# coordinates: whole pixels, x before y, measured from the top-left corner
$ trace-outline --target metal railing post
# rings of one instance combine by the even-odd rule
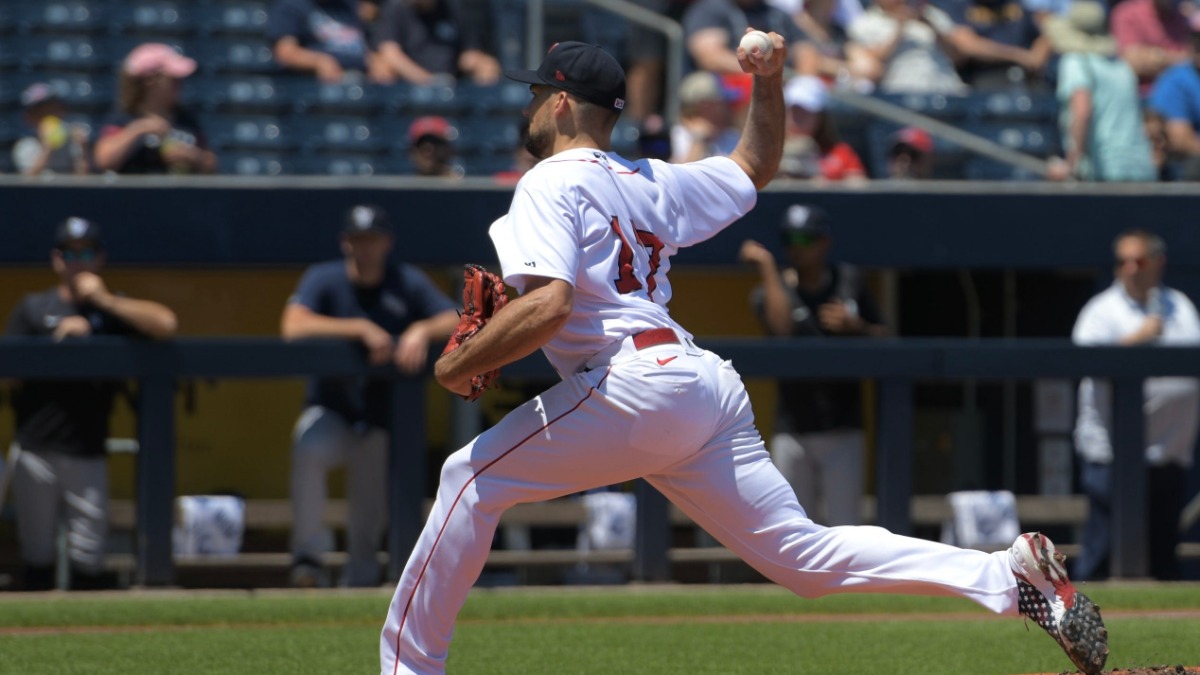
[[[170,585],[175,582],[172,540],[176,478],[174,379],[166,374],[140,377],[138,407],[139,451],[137,456],[136,545],[137,566],[136,583],[143,586]]]
[[[877,524],[897,534],[912,535],[910,501],[912,493],[913,399],[913,383],[910,379],[886,378],[881,381],[881,409],[879,427],[876,488],[877,494]]]
[[[1112,526],[1110,569],[1113,578],[1141,578],[1149,575],[1147,499],[1147,477],[1145,461],[1145,432],[1143,378],[1120,377],[1112,379],[1113,397],[1113,426],[1112,447],[1114,456],[1111,512]]]
[[[393,381],[391,387],[391,412],[392,428],[389,436],[388,489],[390,513],[389,524],[387,577],[393,582],[398,580],[407,559],[419,538],[424,522],[422,509],[425,493],[426,456],[427,452],[424,379],[404,378]]]
[[[635,484],[635,495],[637,501],[635,543],[635,555],[633,567],[633,578],[639,581],[665,581],[669,575],[669,564],[667,555],[670,539],[669,505],[667,499],[647,482],[639,479]]]

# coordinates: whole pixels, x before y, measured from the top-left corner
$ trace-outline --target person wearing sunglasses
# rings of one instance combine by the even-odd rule
[[[125,389],[125,383],[116,381],[29,381],[17,383],[12,398],[17,426],[9,457],[13,473],[12,487],[23,570],[22,586],[27,590],[47,590],[53,585],[58,525],[62,521],[67,527],[67,552],[72,570],[70,588],[85,589],[115,585],[115,577],[104,574],[108,519],[108,482],[105,447],[115,397]],[[62,342],[97,335],[137,336],[161,339],[174,336],[178,324],[173,310],[158,302],[128,297],[110,291],[100,273],[106,259],[98,225],[91,221],[71,216],[58,226],[50,260],[60,282],[51,289],[26,295],[8,318],[6,335],[44,337]]]
[[[1071,337],[1076,344],[1090,346],[1194,345],[1200,342],[1200,321],[1193,303],[1181,292],[1163,285],[1167,249],[1161,237],[1144,230],[1128,230],[1114,240],[1114,283],[1087,303],[1078,317]],[[1192,465],[1200,411],[1200,385],[1195,378],[1163,377],[1145,379],[1144,402],[1149,513],[1150,573],[1161,581],[1179,578],[1175,552],[1179,539],[1178,523],[1185,499],[1187,472]],[[1107,578],[1111,542],[1112,470],[1113,466],[1111,388],[1109,381],[1084,378],[1080,385],[1075,441],[1080,460],[1080,484],[1089,501],[1089,516],[1082,535],[1083,548],[1074,573],[1078,581]]]
[[[781,234],[788,261],[780,270],[772,253],[760,243],[748,239],[741,248],[741,260],[757,267],[762,283],[752,294],[751,302],[769,336],[810,338],[887,335],[887,330],[857,268],[847,264],[831,264],[827,257],[832,241],[828,213],[815,205],[795,204],[785,212]],[[832,526],[859,524],[864,481],[865,443],[863,429],[859,382],[821,382],[795,380],[780,382],[775,430],[770,440],[771,457],[816,522]]]

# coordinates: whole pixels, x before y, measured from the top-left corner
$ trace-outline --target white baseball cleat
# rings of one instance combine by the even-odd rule
[[[1044,534],[1035,532],[1021,535],[1009,550],[1011,568],[1017,578],[1019,590],[1019,610],[1022,615],[1033,620],[1055,639],[1078,669],[1089,675],[1095,675],[1103,669],[1108,654],[1107,635],[1098,607],[1086,596],[1075,589],[1069,580],[1064,563],[1066,558]]]

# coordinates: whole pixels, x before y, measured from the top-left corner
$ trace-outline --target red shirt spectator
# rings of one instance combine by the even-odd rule
[[[838,181],[850,178],[860,178],[866,175],[865,168],[855,151],[846,142],[839,142],[820,158],[820,166],[823,177],[832,181]]]
[[[1117,43],[1120,55],[1129,63],[1139,78],[1139,91],[1145,96],[1156,77],[1165,69],[1186,59],[1188,53],[1190,30],[1187,20],[1171,0],[1123,0],[1112,9],[1110,20],[1111,31]]]

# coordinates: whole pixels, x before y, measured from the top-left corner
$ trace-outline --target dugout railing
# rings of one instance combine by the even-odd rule
[[[1152,376],[1200,376],[1200,347],[1077,347],[1064,340],[939,340],[895,339],[869,342],[739,339],[702,339],[700,344],[734,361],[745,378],[869,378],[879,382],[879,406],[876,475],[878,525],[906,535],[913,531],[909,508],[913,481],[914,383],[932,380],[1020,380],[1047,377],[1104,376],[1113,381],[1115,472],[1111,573],[1118,578],[1142,578],[1148,573],[1146,486],[1142,455],[1144,424],[1142,409],[1142,380]],[[400,428],[424,428],[426,406],[424,380],[369,367],[357,344],[334,341],[283,342],[273,338],[189,338],[157,343],[108,338],[60,343],[30,338],[0,338],[0,379],[135,379],[139,383],[136,494],[135,581],[140,585],[169,585],[175,581],[172,547],[173,503],[175,495],[175,383],[186,378],[270,378],[367,375],[392,378],[392,418]],[[392,502],[389,537],[389,576],[395,579],[421,528],[427,446],[423,434],[392,434],[390,480]],[[644,580],[668,579],[669,509],[663,497],[639,481],[638,523],[633,564],[633,577]],[[504,368],[507,377],[553,378],[553,372],[539,354]]]

